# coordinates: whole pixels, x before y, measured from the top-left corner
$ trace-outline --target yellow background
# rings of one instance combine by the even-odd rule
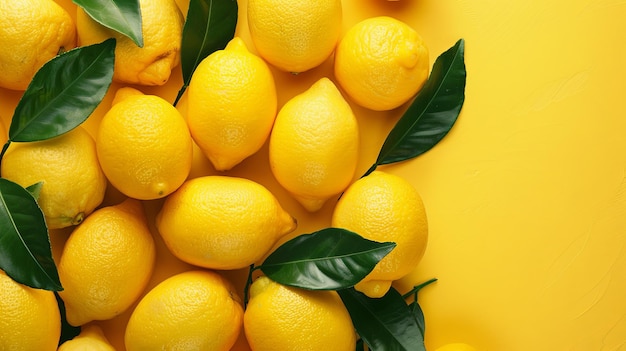
[[[594,351],[626,350],[626,119],[623,112],[626,91],[626,2],[620,0],[581,0],[559,1],[531,0],[402,0],[394,3],[383,0],[344,0],[344,31],[361,19],[379,15],[389,15],[405,21],[420,33],[430,48],[431,62],[460,38],[466,39],[467,88],[465,105],[456,125],[441,143],[421,157],[401,164],[379,168],[405,177],[422,193],[430,225],[429,243],[423,261],[410,276],[395,285],[406,292],[411,285],[435,277],[439,280],[420,292],[420,301],[427,320],[426,345],[431,351],[445,343],[464,341],[483,351],[551,350]],[[311,232],[329,226],[333,199],[317,214],[306,213],[274,180],[268,166],[267,147],[226,174],[254,179],[271,189],[300,224],[294,235]],[[358,176],[372,164],[386,135],[406,106],[390,112],[375,113],[352,104],[360,124],[362,142]],[[275,71],[280,105],[324,75],[332,77],[332,58],[315,70],[295,76]],[[175,273],[193,268],[172,258],[154,229],[158,263],[149,287]],[[123,332],[130,310],[113,320],[98,322],[118,350],[123,350]],[[7,127],[21,93],[0,89],[0,114]],[[178,67],[166,87],[139,89],[173,100],[182,82]],[[196,147],[191,177],[216,173]],[[245,0],[241,0],[237,32],[254,51],[247,29]],[[85,125],[93,134],[103,113],[109,108],[112,91]],[[69,230],[51,233],[56,259]],[[162,204],[162,200],[144,202],[154,230],[153,217]],[[241,288],[245,271],[224,272]],[[105,204],[117,203],[122,196],[110,187]],[[74,14],[74,5],[68,0],[58,1]],[[185,114],[186,97],[177,106]],[[245,341],[241,340],[235,349],[246,350]],[[185,14],[188,1],[179,1]]]

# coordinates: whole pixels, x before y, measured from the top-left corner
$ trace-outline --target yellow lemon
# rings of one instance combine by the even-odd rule
[[[36,289],[25,286],[16,282],[0,270],[0,328],[3,332],[0,337],[0,350],[25,350],[54,351],[57,347],[61,332],[61,321],[58,306],[53,292],[40,289]]]
[[[156,218],[156,225],[167,246],[174,255],[184,261],[198,266],[215,269],[234,269],[246,267],[262,258],[282,236],[294,230],[297,222],[281,206],[271,192],[261,185],[248,179],[223,176],[204,176],[189,180],[174,193],[167,198]]]
[[[78,326],[93,320],[103,320],[110,319],[122,313],[136,301],[145,288],[151,276],[155,257],[155,247],[141,203],[134,199],[128,199],[120,204],[101,208],[96,211],[72,232],[63,249],[58,266],[59,276],[64,289],[59,293],[65,303],[67,321],[72,325]]]
[[[269,154],[271,169],[278,182],[286,189],[310,212],[318,211],[328,199],[344,190],[352,181],[358,159],[359,138],[357,121],[350,107],[336,87],[328,78],[322,78],[303,93],[294,97],[285,104],[278,113],[270,138],[269,147]]]
[[[116,38],[114,73],[114,80],[119,82],[152,86],[165,84],[169,79],[171,72],[180,62],[180,50],[184,18],[175,0],[140,0],[143,41],[143,47],[139,47],[129,38],[100,24],[91,18],[82,8],[78,7],[76,19],[77,30],[80,44],[87,45],[99,43],[109,38]]]
[[[340,35],[342,22],[342,9],[341,0],[249,0],[247,8],[248,23],[251,37],[256,48],[260,55],[271,64],[282,70],[295,73],[307,71],[321,64],[332,54]]]
[[[0,1],[0,60],[0,87],[16,90],[25,90],[36,72],[48,61],[58,54],[76,47],[76,31],[74,23],[69,14],[53,0],[11,0],[9,1]]]
[[[263,60],[249,52],[244,42],[238,37],[234,37],[224,49],[217,51],[205,58],[197,67],[189,84],[188,97],[188,122],[192,137],[217,170],[228,170],[259,150],[269,136],[277,111],[277,101],[276,88],[271,71]]]
[[[44,213],[47,225],[51,229],[61,228],[79,224],[103,201],[107,184],[104,174],[101,169],[97,159],[95,142],[85,129],[79,126],[71,131],[55,138],[37,142],[11,143],[2,161],[2,177],[14,181],[22,186],[27,187],[39,182],[43,182],[38,200],[39,205]]]
[[[131,315],[125,333],[125,343],[127,351],[180,350],[195,350],[228,351],[236,341],[241,329],[243,312],[239,297],[231,284],[215,272],[198,270],[180,273],[162,281],[142,298]]]
[[[475,351],[477,350],[473,347],[467,344],[463,343],[450,343],[452,344],[447,344],[436,349],[436,351]]]
[[[398,107],[413,97],[421,89],[428,77],[429,71],[429,52],[424,42],[419,34],[407,24],[391,17],[380,16],[363,20],[349,29],[338,45],[335,53],[334,70],[335,76],[339,84],[354,101],[364,107],[374,110],[388,110]]]
[[[97,135],[97,155],[103,170],[111,184],[125,195],[142,200],[162,198],[173,192],[186,180],[191,168],[193,142],[185,120],[176,108],[159,96],[153,95],[145,95],[132,88],[122,88],[117,91],[113,106],[102,118]]]
[[[115,349],[106,338],[100,327],[93,325],[82,326],[80,334],[71,340],[65,342],[59,347],[57,351],[115,351]]]
[[[356,337],[351,319],[336,291],[313,291],[284,286],[263,276],[254,281],[250,289],[250,300],[244,314],[244,328],[246,337],[253,351],[272,351],[276,350],[287,351],[321,350],[348,351],[355,350]]]
[[[427,242],[428,230],[426,213],[421,197],[415,188],[404,179],[396,175],[379,171],[375,171],[370,174],[354,182],[345,192],[337,204],[332,217],[332,226],[343,228],[353,231],[368,239],[381,242],[395,242],[397,246],[379,262],[372,272],[356,285],[355,289],[362,292],[371,297],[382,297],[389,289],[392,281],[401,278],[413,270],[424,254]]]

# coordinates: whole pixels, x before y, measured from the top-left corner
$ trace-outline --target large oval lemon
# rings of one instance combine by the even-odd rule
[[[238,295],[230,283],[216,272],[198,270],[180,273],[164,280],[146,294],[137,305],[131,315],[127,325],[124,339],[127,351],[177,350],[198,350],[227,351],[233,346],[241,330],[243,311]]]
[[[334,69],[335,76],[340,86],[344,89],[351,99],[360,105],[373,110],[389,110],[398,107],[413,97],[421,89],[428,77],[429,71],[429,52],[421,36],[409,25],[391,17],[385,16],[379,16],[366,19],[351,27],[338,44],[335,54]]]
[[[80,334],[72,339],[65,342],[59,347],[57,351],[116,351],[105,336],[101,328],[96,325],[90,324],[81,328]]]
[[[282,70],[294,73],[304,72],[317,66],[329,58],[335,48],[341,32],[342,16],[341,0],[249,0],[247,8],[248,21],[251,37],[261,57]]]
[[[155,258],[155,245],[147,223],[146,217],[141,203],[134,199],[128,199],[117,205],[104,207],[96,211],[72,232],[63,249],[58,266],[59,276],[64,289],[59,293],[65,303],[67,321],[72,325],[79,326],[93,320],[105,320],[110,319],[122,313],[136,301],[145,288],[151,276]]]
[[[53,292],[40,289],[36,289],[25,286],[16,282],[0,270],[0,329],[2,333],[0,337],[0,350],[27,350],[50,351],[56,350],[61,332],[61,322],[59,309]]]
[[[403,178],[393,174],[380,171],[376,171],[354,182],[345,192],[337,204],[332,217],[332,226],[343,228],[353,231],[368,239],[381,242],[396,242],[396,247],[378,263],[372,272],[356,285],[355,289],[362,292],[371,297],[382,297],[389,289],[393,281],[401,278],[413,270],[424,254],[427,242],[428,230],[426,212],[420,195],[412,185]]]
[[[249,52],[242,38],[234,37],[224,49],[217,51],[205,58],[195,70],[188,89],[188,110],[187,119],[193,139],[218,171],[228,170],[259,150],[265,142],[271,131],[277,111],[277,96],[275,83],[271,72],[265,61]]]
[[[215,269],[234,269],[246,267],[262,258],[282,236],[296,229],[296,220],[283,209],[272,193],[263,186],[253,181],[242,178],[222,176],[204,176],[189,180],[174,193],[167,198],[156,218],[156,225],[167,246],[174,255],[184,261],[198,266]]]
[[[359,136],[357,121],[350,107],[332,81],[327,78],[321,78],[306,91],[290,99],[279,111],[270,137],[269,148],[269,157],[271,169],[278,182],[286,189],[309,211],[313,212],[319,210],[329,198],[343,191],[353,179],[358,159]]]
[[[102,203],[107,185],[107,181],[98,161],[94,140],[86,130],[79,126],[71,131],[55,138],[37,142],[12,143],[8,149],[2,160],[2,177],[13,181],[24,187],[30,186],[36,183],[43,182],[39,196],[38,203],[44,214],[48,228],[55,229],[79,224]]]
[[[347,351],[355,350],[356,337],[351,319],[336,291],[313,291],[284,286],[262,276],[251,285],[250,292],[250,299],[244,315],[244,328],[246,337],[252,350],[259,351],[270,351],[279,350],[283,351],[320,350]]]
[[[102,118],[97,135],[97,154],[104,173],[113,186],[127,196],[142,200],[150,200],[164,197],[176,190],[186,179],[191,169],[193,153],[193,142],[185,120],[178,110],[161,97],[154,95],[145,95],[136,89],[125,87],[117,91],[111,108]]]
[[[73,49],[76,45],[76,31],[74,22],[69,14],[53,0],[11,0],[9,1],[0,1],[0,59],[0,87],[16,90],[25,90],[35,74],[45,63],[60,53]]]
[[[114,73],[113,79],[123,83],[153,86],[165,84],[169,79],[172,71],[180,62],[180,50],[184,18],[175,0],[140,0],[140,4],[143,41],[143,47],[139,47],[128,37],[104,26],[90,17],[82,8],[78,7],[76,17],[76,24],[80,45],[89,45],[99,43],[109,38],[116,38]]]
[[[467,344],[463,343],[452,343],[441,346],[435,350],[437,351],[475,351],[477,350],[473,347]]]

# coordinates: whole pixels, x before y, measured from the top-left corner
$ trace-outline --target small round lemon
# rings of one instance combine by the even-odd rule
[[[392,281],[399,279],[412,271],[420,261],[426,249],[428,234],[427,218],[423,202],[420,195],[414,187],[402,177],[393,174],[380,171],[375,171],[351,184],[336,205],[332,218],[332,226],[350,230],[368,239],[381,242],[396,242],[396,247],[376,265],[373,271],[360,282],[355,285],[355,289],[371,297],[382,297],[390,288]]]
[[[353,179],[358,159],[359,137],[357,121],[350,107],[332,81],[327,78],[321,78],[306,91],[290,99],[279,111],[269,140],[269,158],[271,169],[278,182],[286,189],[310,212],[318,211],[328,199],[344,190]]]
[[[195,70],[188,89],[188,110],[187,119],[193,139],[218,171],[231,169],[249,156],[255,153],[263,146],[271,131],[277,111],[277,96],[275,83],[271,72],[265,61],[249,52],[242,38],[234,37],[223,50],[218,50],[204,59]]]
[[[31,288],[18,283],[6,275],[4,271],[0,270],[0,328],[3,332],[0,338],[0,350],[26,350],[55,351],[61,334],[61,322],[59,309],[53,292],[40,289]]]
[[[141,19],[143,39],[143,47],[138,47],[136,43],[126,36],[106,27],[92,19],[81,7],[77,7],[76,24],[80,44],[84,46],[99,43],[109,38],[116,38],[114,73],[113,79],[118,82],[151,86],[163,85],[168,81],[173,68],[177,67],[180,62],[180,50],[184,18],[175,0],[140,0]]]
[[[314,291],[284,286],[263,276],[256,279],[250,288],[250,299],[244,314],[244,328],[246,337],[252,350],[259,351],[269,351],[280,350],[284,351],[317,350],[351,351],[356,349],[356,337],[350,316],[338,295],[335,291]]]
[[[291,232],[296,228],[296,220],[283,209],[272,193],[263,186],[253,181],[243,178],[224,176],[205,176],[188,180],[176,192],[168,196],[156,218],[156,225],[167,246],[174,255],[188,263],[211,269],[236,269],[246,267],[262,258],[282,236]]]
[[[154,95],[145,95],[136,89],[125,87],[117,91],[111,108],[103,117],[99,126],[96,142],[98,159],[107,178],[114,187],[127,196],[142,200],[150,200],[164,197],[176,190],[186,179],[191,169],[193,154],[193,142],[185,120],[179,111],[161,97]]]
[[[57,229],[79,224],[102,203],[108,182],[98,162],[95,143],[90,134],[83,127],[79,126],[64,134],[54,138],[42,141],[34,142],[11,143],[3,158],[1,168],[3,177],[19,184],[24,188],[43,181],[39,196],[38,203],[44,213],[48,229]]]
[[[342,5],[340,0],[249,0],[247,8],[248,21],[251,38],[260,56],[276,67],[284,71],[295,73],[303,72],[318,66],[329,58],[335,48],[341,32],[342,18]]]
[[[374,110],[390,110],[400,106],[415,96],[427,80],[429,73],[429,52],[421,36],[412,28],[408,24],[388,16],[379,16],[366,19],[351,27],[338,44],[335,54],[334,69],[335,76],[339,84],[352,100],[364,107]]]
[[[128,322],[124,339],[127,351],[175,350],[204,350],[227,351],[233,346],[240,333],[243,315],[243,310],[240,299],[232,285],[216,272],[195,270],[177,274],[164,280],[146,294],[140,301],[132,313]]]
[[[76,31],[74,22],[69,14],[53,0],[11,0],[9,1],[0,1],[0,59],[0,87],[16,90],[25,90],[35,74],[45,63],[60,53],[73,49],[76,45]]]
[[[142,205],[138,200],[130,198],[119,204],[98,209],[72,232],[63,249],[58,266],[59,276],[64,289],[59,294],[65,303],[67,320],[71,325],[78,326],[94,320],[107,320],[119,315],[131,306],[139,297],[145,288],[151,276],[155,258],[155,246]]]
[[[440,347],[435,350],[438,351],[475,351],[477,350],[473,347],[467,344],[463,343],[451,343]]]
[[[72,339],[65,342],[59,347],[57,351],[116,351],[114,347],[110,343],[105,336],[102,330],[99,326],[90,324],[82,327],[80,334]]]

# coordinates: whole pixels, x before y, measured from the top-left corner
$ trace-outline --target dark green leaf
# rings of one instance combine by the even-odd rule
[[[66,317],[66,310],[64,302],[61,298],[59,294],[55,291],[55,295],[60,313],[61,317],[61,333],[58,345],[60,346],[64,342],[72,339],[78,335],[81,331],[81,326],[73,326],[68,323]]]
[[[466,73],[464,59],[464,42],[462,38],[451,48],[438,57],[433,67],[430,77],[407,110],[396,124],[387,137],[380,151],[375,166],[403,161],[419,156],[432,148],[446,135],[455,123],[463,105],[465,96]]]
[[[423,312],[418,302],[418,292],[423,288],[437,281],[437,278],[433,278],[420,284],[416,285],[413,289],[402,296],[405,299],[413,297],[413,302],[409,303],[409,308],[416,319],[417,324],[421,331],[422,335],[426,334],[425,333],[425,320]]]
[[[9,131],[9,140],[20,142],[38,141],[53,138],[71,130],[86,120],[102,100],[106,93],[112,81],[114,61],[115,39],[109,39],[101,43],[74,49],[56,57],[46,63],[35,75],[15,109]]]
[[[425,333],[425,319],[424,314],[419,303],[415,300],[409,304],[409,308],[416,321],[422,335],[426,334]]]
[[[4,178],[0,178],[0,267],[9,276],[20,283],[31,287],[57,291],[62,289],[57,270],[53,260],[47,228],[43,214],[32,195],[25,189],[19,185]]]
[[[142,20],[139,0],[73,0],[74,3],[82,8],[92,19],[104,26],[122,34],[134,41],[137,46],[143,47],[142,24]]]
[[[39,182],[25,188],[35,199],[36,200],[38,200],[43,182]]]
[[[377,263],[395,247],[395,243],[388,242],[381,243],[365,239],[357,234],[344,229],[336,228],[327,228],[314,233],[301,235],[283,244],[268,256],[259,268],[269,277],[273,280],[284,285],[317,290],[331,290],[342,289],[353,286],[371,272]]]
[[[194,71],[201,61],[213,52],[223,49],[234,36],[238,17],[238,6],[236,0],[190,0],[186,21],[183,29],[181,51],[181,63],[184,85],[179,92],[174,104],[175,106],[189,84]]]
[[[425,351],[423,336],[411,311],[400,294],[392,287],[382,298],[370,298],[352,288],[338,291],[340,296],[350,315],[357,332],[372,351]]]

